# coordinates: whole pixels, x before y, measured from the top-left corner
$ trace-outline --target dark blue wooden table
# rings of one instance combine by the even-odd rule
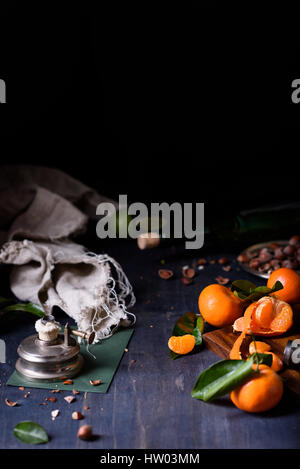
[[[287,390],[282,401],[278,407],[264,414],[250,415],[238,410],[227,397],[209,404],[191,398],[190,392],[199,373],[218,359],[214,354],[204,348],[197,354],[183,357],[174,361],[170,360],[167,345],[174,323],[178,317],[188,311],[198,311],[197,301],[201,289],[208,284],[214,282],[217,275],[228,277],[232,280],[243,277],[255,281],[254,277],[239,270],[232,253],[211,252],[210,259],[226,255],[231,260],[232,270],[227,273],[218,265],[206,265],[197,275],[192,285],[186,286],[180,281],[182,265],[190,265],[204,254],[200,252],[184,251],[180,246],[143,252],[139,251],[134,241],[115,241],[105,249],[122,264],[133,284],[137,300],[134,310],[137,317],[135,332],[107,394],[87,394],[86,400],[81,392],[76,403],[69,405],[63,399],[65,393],[56,394],[57,403],[40,406],[46,396],[53,396],[46,390],[32,389],[28,399],[23,398],[24,393],[17,388],[8,387],[4,384],[14,368],[17,346],[23,338],[32,333],[34,326],[34,317],[24,313],[0,319],[1,336],[7,343],[7,364],[0,364],[0,420],[1,424],[0,439],[0,448],[23,448],[27,447],[14,438],[13,431],[14,425],[23,420],[33,420],[43,425],[51,438],[50,443],[36,448],[150,448],[185,449],[216,448],[300,448],[300,415],[299,398]],[[79,441],[76,437],[78,426],[84,422],[93,426],[96,439],[90,442]],[[163,267],[172,268],[176,274],[173,279],[164,282],[156,272]],[[82,411],[86,419],[81,422],[71,420],[71,414],[75,410]],[[11,409],[3,403],[6,397],[12,401],[17,400],[21,404]],[[88,247],[101,253],[101,242],[94,240]],[[61,415],[53,422],[50,414],[52,409],[60,409]],[[3,285],[8,281],[2,272]],[[90,410],[82,410],[87,405]]]

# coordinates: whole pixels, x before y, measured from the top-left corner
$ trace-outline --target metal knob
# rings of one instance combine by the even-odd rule
[[[82,332],[77,330],[73,330],[72,328],[71,333],[71,334],[82,338],[86,340],[90,346],[94,341],[95,337],[95,332],[87,333]]]
[[[80,337],[86,340],[90,346],[93,342],[95,338],[95,334],[96,333],[92,332],[90,334],[79,331],[74,329],[70,329],[70,328],[67,322],[64,329],[64,345],[66,346],[70,346],[70,334],[74,335],[75,336]]]

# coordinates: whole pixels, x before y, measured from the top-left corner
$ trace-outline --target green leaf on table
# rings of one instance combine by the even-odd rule
[[[205,401],[209,401],[222,396],[230,392],[244,383],[247,379],[254,371],[252,367],[254,363],[260,364],[263,363],[268,364],[272,363],[272,355],[268,354],[254,354],[247,360],[232,360],[228,359],[220,361],[214,364],[200,374],[191,392],[192,397]]]
[[[15,311],[23,311],[31,313],[41,318],[45,316],[45,312],[43,308],[39,305],[34,303],[17,303],[5,307],[1,310],[4,312]]]
[[[179,318],[174,327],[172,332],[172,336],[182,336],[188,334],[194,335],[196,340],[195,346],[200,346],[202,343],[202,335],[204,328],[204,322],[203,318],[200,314],[196,314],[191,312],[189,312]],[[175,359],[182,355],[177,354],[170,350],[170,358]]]
[[[30,444],[41,444],[46,443],[50,440],[46,432],[42,426],[36,423],[29,421],[24,421],[17,424],[14,429],[14,434],[16,438],[25,443]]]

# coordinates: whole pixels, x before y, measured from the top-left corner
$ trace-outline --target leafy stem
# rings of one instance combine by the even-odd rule
[[[254,302],[258,300],[264,296],[270,295],[282,289],[284,287],[280,281],[276,281],[272,288],[265,286],[257,286],[253,283],[247,280],[237,280],[232,283],[231,288],[235,296],[242,300],[245,304]]]
[[[41,318],[45,316],[45,312],[43,308],[39,305],[31,302],[27,303],[15,303],[14,300],[7,299],[2,297],[0,297],[0,311],[2,312],[19,311],[23,311],[28,312],[37,316]]]

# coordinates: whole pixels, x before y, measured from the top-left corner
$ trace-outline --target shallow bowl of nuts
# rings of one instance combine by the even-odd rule
[[[251,246],[244,250],[237,258],[237,260],[243,269],[257,276],[264,278],[268,278],[271,273],[278,268],[285,267],[293,269],[300,273],[300,236],[294,235],[287,241],[272,241]]]

